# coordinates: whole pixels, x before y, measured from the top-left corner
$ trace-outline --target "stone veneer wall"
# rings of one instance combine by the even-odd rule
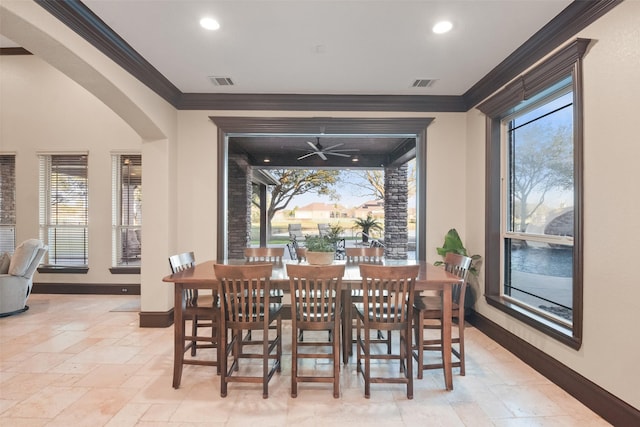
[[[244,258],[244,249],[250,244],[251,238],[251,206],[252,186],[251,182],[252,168],[245,157],[241,155],[229,155],[228,170],[228,213],[227,217],[229,234],[228,237],[228,259],[240,259]]]
[[[385,202],[384,206],[385,214],[385,234],[384,238],[385,248],[385,257],[388,259],[407,259],[408,231],[408,184],[407,180],[408,168],[406,164],[398,168],[389,168],[385,169]]]

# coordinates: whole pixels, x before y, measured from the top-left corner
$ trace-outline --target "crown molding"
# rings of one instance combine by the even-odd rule
[[[156,93],[179,110],[279,110],[302,111],[368,111],[423,112],[462,112],[467,111],[486,98],[617,5],[623,0],[574,1],[519,48],[461,96],[371,95],[237,94],[183,93],[147,61],[103,21],[79,0],[34,0],[41,6]]]

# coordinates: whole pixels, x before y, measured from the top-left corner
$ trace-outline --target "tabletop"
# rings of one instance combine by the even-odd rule
[[[441,289],[443,285],[448,285],[461,282],[459,277],[429,263],[425,261],[405,260],[385,260],[372,264],[390,266],[421,265],[415,286],[415,290],[436,290]],[[250,264],[243,260],[234,260],[218,261],[210,260],[198,264],[192,268],[166,276],[162,281],[167,282],[179,283],[190,288],[206,288],[218,282],[214,272],[213,265],[217,263],[240,265]],[[271,282],[271,287],[287,287],[289,282],[286,270],[286,264],[297,264],[297,261],[287,261],[280,263],[273,263]],[[345,273],[343,277],[343,283],[352,287],[357,286],[361,281],[359,263],[351,263],[341,260],[337,260],[332,264],[345,264]]]

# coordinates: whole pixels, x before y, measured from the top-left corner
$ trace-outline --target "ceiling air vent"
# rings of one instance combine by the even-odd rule
[[[233,86],[234,84],[231,78],[227,77],[223,77],[209,76],[209,78],[214,85],[219,86]]]
[[[437,80],[433,79],[417,79],[413,82],[412,87],[417,88],[426,88],[432,86],[432,84]]]

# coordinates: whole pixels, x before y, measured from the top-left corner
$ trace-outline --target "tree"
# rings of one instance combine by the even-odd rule
[[[378,169],[369,169],[365,170],[346,171],[344,176],[341,179],[346,182],[353,181],[349,174],[354,174],[368,182],[365,187],[358,185],[359,191],[365,190],[376,200],[384,200],[385,196],[385,189],[384,184],[385,174],[384,170]],[[415,195],[415,185],[416,181],[415,166],[415,159],[408,162],[407,180],[409,197]]]
[[[569,189],[573,187],[573,155],[572,132],[571,127],[567,125],[553,125],[549,122],[545,123],[534,122],[519,129],[512,142],[512,193],[519,206],[519,231],[525,231],[528,220],[545,201],[545,196],[551,189]],[[532,197],[538,198],[529,206]]]
[[[340,171],[336,170],[313,170],[291,169],[275,169],[270,171],[273,176],[278,180],[278,184],[271,188],[267,211],[267,220],[270,228],[271,222],[276,212],[285,209],[294,197],[299,195],[311,193],[328,196],[332,198],[338,198],[333,186],[337,182]],[[253,203],[258,205],[256,196],[254,193]]]

